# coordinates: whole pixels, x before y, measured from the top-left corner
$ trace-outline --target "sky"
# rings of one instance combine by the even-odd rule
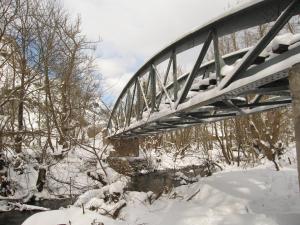
[[[228,10],[236,5],[237,0],[132,0],[62,0],[63,5],[69,12],[72,16],[80,16],[82,24],[82,32],[86,35],[89,40],[101,40],[96,51],[97,58],[96,63],[102,77],[103,94],[106,102],[113,102],[117,97],[131,76],[153,55],[169,44],[190,31],[198,27]]]

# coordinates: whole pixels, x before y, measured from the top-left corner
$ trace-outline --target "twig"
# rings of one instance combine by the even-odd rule
[[[188,198],[187,199],[186,201],[190,201],[191,200],[200,192],[200,187],[197,191]]]

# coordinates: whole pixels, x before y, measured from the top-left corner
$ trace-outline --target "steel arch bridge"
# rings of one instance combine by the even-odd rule
[[[127,84],[116,101],[111,113],[108,125],[108,138],[113,139],[126,139],[184,127],[202,123],[215,121],[230,117],[264,111],[290,104],[291,100],[288,78],[288,73],[291,67],[300,62],[300,35],[282,34],[283,29],[291,18],[300,13],[300,0],[255,0],[220,17],[179,39],[156,54],[137,71]],[[252,47],[222,55],[220,49],[220,38],[234,33],[266,24],[270,22],[271,26],[265,35]],[[178,76],[179,57],[189,51],[197,52],[195,60],[191,60],[192,65],[188,73]],[[210,53],[211,61],[205,60]]]

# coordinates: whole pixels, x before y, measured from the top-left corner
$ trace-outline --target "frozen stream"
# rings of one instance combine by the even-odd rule
[[[146,174],[138,175],[132,177],[128,190],[133,191],[139,191],[146,192],[151,191],[157,194],[161,192],[166,188],[170,190],[175,187],[182,185],[181,180],[174,179],[175,173],[179,171],[190,177],[194,176],[199,174],[203,176],[203,167],[199,166],[195,167],[188,167],[178,170],[173,170],[157,171]],[[21,225],[28,217],[40,211],[12,211],[8,212],[0,212],[0,225]],[[68,206],[70,203],[70,199],[54,199],[50,200],[44,200],[36,202],[32,205],[53,209],[51,210],[57,209]]]
[[[36,213],[40,211],[10,211],[8,212],[0,212],[0,225],[21,225],[27,218]],[[65,207],[70,204],[70,199],[49,199],[51,200],[46,200],[38,201],[31,205],[39,206],[52,209],[58,209],[61,207]]]

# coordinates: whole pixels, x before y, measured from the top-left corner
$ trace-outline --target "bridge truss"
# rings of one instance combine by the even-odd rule
[[[292,103],[289,89],[288,74],[290,68],[300,62],[300,35],[282,34],[282,30],[291,18],[300,13],[300,0],[255,0],[248,4],[229,12],[174,42],[159,52],[143,65],[134,75],[127,84],[116,101],[111,113],[108,125],[109,137],[113,139],[128,138],[152,134],[168,130],[176,129],[202,123],[215,121],[235,116],[244,115],[264,111],[283,106]],[[219,39],[230,34],[262,25],[271,23],[269,30],[254,46],[225,55],[221,55]],[[188,72],[180,76],[178,69],[180,65],[177,60],[187,52],[193,52],[196,56]],[[207,60],[209,55],[211,60]]]

